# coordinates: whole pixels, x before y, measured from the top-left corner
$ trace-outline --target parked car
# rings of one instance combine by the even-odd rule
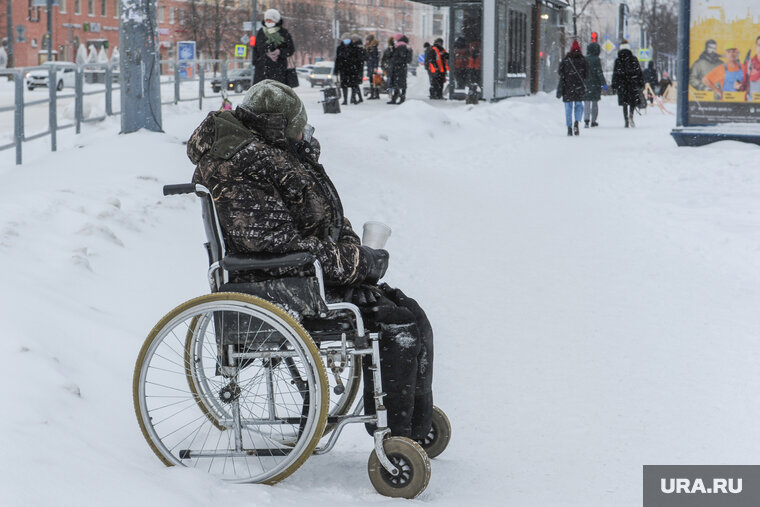
[[[314,65],[308,64],[310,65],[305,65],[301,67],[297,67],[296,70],[298,75],[303,78],[307,80],[309,80],[311,71],[314,67]]]
[[[312,88],[317,85],[324,86],[333,86],[336,84],[337,80],[333,73],[334,62],[328,62],[325,61],[316,63],[309,76],[309,80]]]
[[[227,75],[227,89],[240,94],[252,86],[253,76],[253,68],[247,68],[245,69],[234,69],[229,71]],[[217,93],[221,91],[223,81],[221,77],[217,77],[212,80],[210,84],[213,92]]]
[[[32,70],[26,73],[25,78],[26,87],[31,91],[38,87],[48,87],[49,71],[49,66],[56,65],[55,78],[56,88],[59,92],[65,87],[75,88],[75,83],[76,69],[74,65],[61,62],[46,62],[42,64],[43,69]]]

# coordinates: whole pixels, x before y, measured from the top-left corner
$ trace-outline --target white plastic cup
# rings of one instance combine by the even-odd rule
[[[390,227],[384,223],[373,221],[367,221],[363,226],[362,244],[371,248],[378,249],[383,249],[392,231]]]

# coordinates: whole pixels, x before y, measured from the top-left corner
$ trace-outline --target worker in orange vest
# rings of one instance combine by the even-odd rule
[[[443,99],[443,87],[446,80],[446,73],[449,69],[448,61],[449,55],[443,47],[443,39],[439,38],[434,41],[434,45],[429,48],[426,54],[425,64],[431,77],[430,99]]]

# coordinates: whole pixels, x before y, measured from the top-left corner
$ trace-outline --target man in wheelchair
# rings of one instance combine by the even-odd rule
[[[393,435],[422,441],[430,431],[432,418],[433,332],[427,317],[416,301],[384,283],[378,285],[388,268],[389,252],[363,246],[346,217],[337,191],[319,161],[320,145],[312,135],[303,103],[290,87],[276,81],[265,80],[250,88],[235,111],[212,111],[188,140],[187,154],[196,167],[192,182],[210,189],[218,213],[227,252],[239,254],[308,252],[316,256],[323,269],[328,301],[350,301],[358,306],[368,330],[381,333],[380,351],[382,376],[389,427]],[[240,272],[230,274],[230,282],[255,282],[293,276],[292,268],[278,268],[262,272]],[[364,363],[365,413],[374,413],[372,376]]]

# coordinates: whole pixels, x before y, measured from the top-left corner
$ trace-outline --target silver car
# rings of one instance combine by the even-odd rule
[[[55,75],[55,87],[59,92],[65,87],[75,87],[75,81],[76,69],[74,65],[65,63],[55,62],[46,62],[41,65],[42,68],[29,71],[25,75],[25,84],[30,91],[38,87],[48,87],[49,71],[49,66],[56,66]]]

